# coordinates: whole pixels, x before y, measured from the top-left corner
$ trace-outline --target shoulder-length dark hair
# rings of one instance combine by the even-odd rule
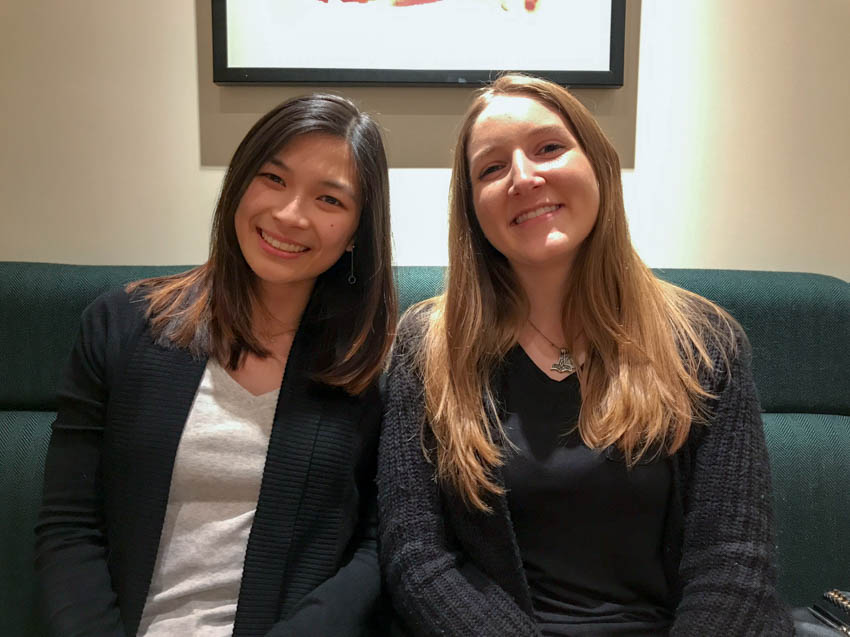
[[[233,370],[248,352],[263,357],[269,354],[252,331],[252,311],[257,292],[256,278],[240,250],[233,219],[244,192],[261,167],[297,136],[313,133],[329,134],[343,139],[349,144],[359,182],[362,204],[360,220],[354,238],[356,283],[348,284],[351,260],[346,251],[332,267],[318,277],[302,322],[318,336],[311,352],[313,378],[356,395],[366,390],[380,373],[393,336],[397,310],[392,271],[387,160],[379,128],[372,118],[343,97],[327,94],[316,94],[290,99],[266,114],[251,128],[234,153],[225,176],[212,225],[210,255],[207,263],[181,274],[144,280],[128,285],[128,291],[139,290],[148,302],[147,311],[155,338],[163,345],[188,348],[194,355],[211,357]]]

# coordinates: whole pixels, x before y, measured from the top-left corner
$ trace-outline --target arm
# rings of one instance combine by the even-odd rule
[[[374,461],[375,449],[373,444],[365,447],[368,457],[364,478],[360,482],[362,497],[361,518],[352,542],[356,547],[350,560],[335,573],[303,598],[288,618],[275,624],[268,633],[266,637],[302,637],[306,635],[332,635],[340,637],[358,637],[362,635],[376,607],[380,592],[380,573],[377,554],[377,508],[374,480],[375,465]],[[376,392],[358,426],[363,432],[377,432],[380,426],[382,406]]]
[[[83,314],[81,329],[60,385],[58,414],[54,423],[46,460],[42,504],[35,530],[36,538],[35,563],[46,622],[51,634],[67,637],[76,635],[123,636],[124,632],[107,564],[108,549],[103,528],[102,487],[99,479],[101,446],[108,389],[106,360],[110,345],[107,338],[108,311],[102,299],[92,304]]]
[[[717,396],[709,423],[704,428],[692,454],[691,475],[686,494],[685,525],[680,573],[683,583],[683,593],[671,635],[793,635],[791,619],[777,594],[769,465],[758,401],[750,367],[751,350],[745,335],[737,327],[737,352],[730,362],[728,376],[724,365],[716,361]]]
[[[439,488],[434,479],[434,468],[424,457],[420,442],[424,411],[421,382],[412,354],[417,346],[416,328],[410,324],[418,318],[410,317],[400,329],[388,374],[384,423],[379,450],[378,489],[380,557],[395,608],[415,635],[437,634],[476,637],[513,635],[517,637],[540,634],[534,620],[520,608],[511,596],[462,555],[449,550]]]

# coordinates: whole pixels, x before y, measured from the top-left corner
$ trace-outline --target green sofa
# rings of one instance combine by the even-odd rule
[[[850,586],[850,284],[835,278],[814,274],[715,270],[658,270],[658,276],[710,298],[728,309],[746,329],[753,347],[755,376],[761,399],[773,473],[781,593],[790,605],[808,604],[826,588]],[[99,293],[134,279],[178,271],[182,267],[82,266],[0,261],[0,635],[26,637],[44,634],[38,623],[33,568],[33,527],[40,501],[42,470],[52,422],[57,382],[77,330],[80,313]],[[396,272],[401,308],[438,292],[442,286],[442,267],[399,267]]]

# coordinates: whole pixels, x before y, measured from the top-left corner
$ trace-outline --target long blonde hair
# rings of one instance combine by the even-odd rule
[[[618,155],[590,113],[565,89],[546,80],[509,73],[478,93],[466,113],[456,146],[450,191],[449,258],[445,293],[429,301],[428,325],[419,355],[424,381],[426,415],[436,440],[437,479],[477,510],[489,510],[485,495],[503,492],[493,470],[503,463],[503,433],[493,383],[494,372],[513,345],[527,317],[527,300],[507,260],[487,241],[476,219],[467,155],[470,130],[487,104],[498,95],[528,96],[560,112],[592,164],[601,196],[596,224],[580,248],[571,269],[563,316],[565,335],[569,324],[581,326],[587,356],[578,373],[583,401],[577,428],[586,446],[599,449],[614,445],[622,451],[630,467],[646,454],[677,451],[687,439],[692,423],[703,417],[708,392],[700,385],[699,372],[713,368],[707,345],[713,341],[726,353],[735,342],[731,317],[710,301],[657,279],[631,246],[624,208]]]

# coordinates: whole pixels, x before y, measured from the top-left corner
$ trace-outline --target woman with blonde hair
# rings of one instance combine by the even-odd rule
[[[444,294],[410,310],[402,322],[388,373],[384,425],[379,452],[379,516],[382,565],[396,611],[412,633],[473,636],[570,635],[792,635],[791,620],[776,593],[769,467],[745,334],[728,314],[707,300],[655,278],[631,246],[624,209],[618,156],[592,116],[568,91],[548,81],[514,74],[503,76],[476,96],[466,114],[455,151],[450,201],[449,264]]]
[[[387,162],[378,124],[348,100],[334,95],[309,95],[287,101],[263,116],[240,143],[228,168],[214,216],[209,260],[184,273],[141,281],[103,295],[85,310],[79,335],[59,389],[59,406],[46,460],[43,502],[36,530],[36,565],[49,635],[171,636],[363,635],[381,592],[376,543],[374,475],[381,406],[376,384],[394,331],[397,307],[391,267]]]

